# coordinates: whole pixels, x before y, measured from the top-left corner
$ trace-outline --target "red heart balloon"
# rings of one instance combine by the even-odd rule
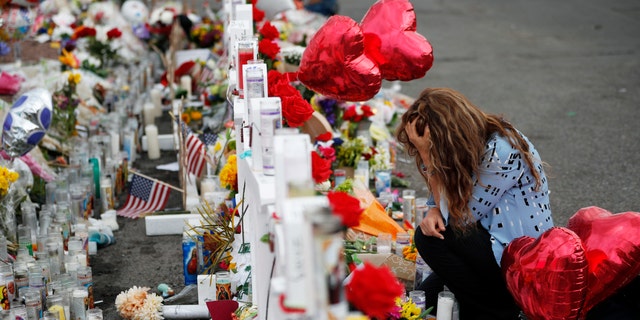
[[[541,319],[577,319],[579,315],[586,294],[587,284],[587,263],[585,253],[580,238],[571,230],[559,227],[555,227],[546,231],[537,239],[530,237],[521,237],[512,241],[505,250],[501,261],[502,269],[505,275],[508,288],[529,319],[534,320]]]
[[[416,17],[413,6],[408,0],[378,0],[366,13],[360,24],[365,35],[366,41],[373,43],[367,47],[372,48],[380,44],[380,53],[384,59],[379,65],[383,79],[407,81],[423,77],[433,64],[433,54],[432,47],[425,37],[416,32]]]
[[[567,227],[575,232],[582,240],[589,266],[588,275],[588,289],[582,312],[583,316],[595,306],[629,283],[640,274],[640,212],[629,212],[614,214],[601,208],[592,206],[581,209],[570,218]]]
[[[378,65],[365,54],[364,36],[360,27],[354,20],[346,16],[334,15],[328,19],[325,23],[316,33],[305,50],[302,57],[298,75],[298,79],[306,86],[316,92],[335,99],[349,101],[365,101],[371,99],[380,90],[382,79]]]

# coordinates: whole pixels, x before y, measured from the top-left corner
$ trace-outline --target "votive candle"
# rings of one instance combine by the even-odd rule
[[[190,76],[186,75],[180,78],[180,84],[183,89],[187,91],[187,100],[191,97],[192,91],[192,79]]]
[[[147,138],[147,144],[148,158],[152,160],[160,158],[160,151],[158,137],[158,128],[153,123],[149,125],[145,126],[145,131]]]
[[[154,124],[155,120],[155,114],[156,112],[154,106],[151,102],[146,102],[143,106],[143,110],[144,122],[145,126],[150,124]]]
[[[155,112],[155,116],[159,118],[162,114],[162,94],[161,90],[157,89],[152,89],[150,92],[150,99],[154,106]]]

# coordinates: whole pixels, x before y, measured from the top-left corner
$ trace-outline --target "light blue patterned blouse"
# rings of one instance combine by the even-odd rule
[[[475,179],[472,198],[469,202],[469,207],[474,216],[490,234],[494,255],[499,266],[504,249],[513,239],[523,236],[537,238],[545,231],[553,226],[549,198],[549,193],[547,179],[543,172],[540,158],[534,147],[526,137],[522,135],[529,144],[529,148],[534,156],[534,164],[541,175],[541,184],[539,191],[535,191],[535,180],[522,154],[510,144],[506,138],[494,133],[487,143],[480,170],[479,179]],[[440,203],[440,209],[447,226],[449,213],[446,197],[441,196]],[[433,197],[427,203],[434,205]]]

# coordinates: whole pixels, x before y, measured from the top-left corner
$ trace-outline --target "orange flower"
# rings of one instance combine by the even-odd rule
[[[182,113],[181,118],[181,119],[183,122],[188,124],[191,120],[191,118],[189,114],[190,113]]]
[[[78,60],[73,53],[70,52],[65,49],[62,50],[62,54],[63,55],[59,56],[59,61],[63,64],[75,69],[79,68],[80,64]]]
[[[198,111],[191,111],[190,114],[191,120],[196,121],[202,119],[202,113]]]

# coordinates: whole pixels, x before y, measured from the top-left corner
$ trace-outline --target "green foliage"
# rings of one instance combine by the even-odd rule
[[[360,160],[365,149],[365,143],[360,139],[357,138],[353,139],[348,139],[344,141],[342,145],[340,145],[337,151],[336,158],[336,163],[337,167],[351,167],[355,168],[359,160]]]
[[[346,178],[344,182],[339,185],[335,187],[334,191],[341,192],[345,192],[351,194],[353,194],[353,179],[349,178]]]

